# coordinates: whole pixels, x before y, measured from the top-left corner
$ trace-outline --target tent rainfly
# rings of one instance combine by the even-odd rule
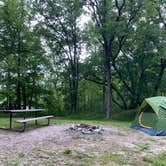
[[[137,114],[134,121],[132,123],[131,128],[134,128],[142,131],[147,133],[152,136],[166,136],[166,97],[160,96],[156,97],[146,98],[141,105],[140,109]]]

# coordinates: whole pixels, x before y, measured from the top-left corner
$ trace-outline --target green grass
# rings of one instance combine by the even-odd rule
[[[63,154],[67,155],[72,153],[72,151],[70,149],[66,148],[65,150],[64,148]]]
[[[148,143],[141,143],[137,145],[140,147],[140,151],[148,150],[150,148],[150,144]]]
[[[77,151],[73,151],[73,153],[70,153],[69,156],[69,161],[65,164],[68,165],[74,165],[70,163],[70,160],[71,158],[74,159],[75,162],[79,163],[80,166],[97,165],[107,165],[112,166],[117,165],[122,166],[130,164],[135,165],[142,165],[142,164],[146,166],[166,166],[166,160],[165,155],[166,157],[166,152],[161,153],[153,157],[144,157],[142,162],[142,160],[138,161],[133,158],[133,159],[128,156],[120,154],[109,152],[104,153],[101,155],[97,156],[93,154],[93,156],[90,152],[88,153],[81,152]]]
[[[108,165],[113,166],[114,164],[115,163],[119,165],[126,165],[128,163],[127,158],[120,154],[116,154],[109,152],[111,153],[107,153],[95,159],[97,162],[98,163],[100,163],[102,165]]]
[[[147,165],[158,166],[166,166],[166,152],[162,152],[164,153],[161,153],[153,157],[144,157],[143,160]]]
[[[5,164],[4,166],[18,166],[18,163],[7,163],[9,164]]]
[[[106,125],[123,126],[130,126],[130,122],[125,121],[109,120],[102,119],[96,120],[89,120],[77,119],[70,117],[61,117],[63,118],[51,119],[51,124],[57,124],[74,123],[84,123],[89,124],[102,125],[100,124]],[[9,118],[5,117],[1,117],[0,120],[0,127],[9,128]],[[18,118],[13,118],[12,123],[12,128],[16,128],[24,126],[23,125],[16,122],[14,121]],[[47,124],[47,120],[39,120],[38,123],[40,125],[42,125]],[[30,121],[32,122],[28,122],[27,125],[32,126],[35,124],[35,121]]]
[[[93,111],[95,112],[83,111],[85,112],[81,111],[83,112],[76,112],[76,113],[65,116],[65,118],[69,119],[86,120],[84,119],[89,120],[101,120],[105,118],[105,114],[102,112],[97,112]]]
[[[50,121],[52,122],[50,123],[56,123],[60,124],[65,123],[79,123],[98,124],[105,124],[119,126],[130,126],[131,120],[133,120],[134,117],[137,110],[128,110],[124,111],[121,111],[117,113],[115,112],[114,111],[111,117],[111,120],[106,120],[105,118],[105,114],[102,112],[87,112],[89,111],[79,112],[63,117],[58,118]],[[3,118],[2,116],[0,119],[0,126],[9,127],[9,118],[5,113]],[[20,127],[24,125],[14,122],[16,121],[14,120],[18,118],[18,114],[13,120],[12,126],[15,128],[16,127]],[[38,121],[39,123],[37,124],[47,124],[47,120],[40,120]],[[33,120],[32,122],[28,122],[29,125],[33,125],[35,123]],[[23,117],[23,114],[19,114],[20,117]],[[28,114],[28,116],[31,116],[31,114]]]
[[[92,112],[85,111],[83,112],[77,112],[74,114],[69,115],[65,116],[66,119],[81,120],[99,120],[103,121],[104,120],[106,116],[105,113],[101,112],[94,112],[96,111]],[[138,109],[134,109],[130,110],[123,110],[116,112],[112,112],[111,119],[114,120],[131,122],[132,121],[135,119],[135,116],[138,111]]]
[[[78,163],[79,163],[80,166],[97,165],[104,165],[102,166],[106,165],[113,166],[118,164],[119,165],[126,165],[128,162],[126,157],[120,154],[116,154],[109,152],[105,153],[102,155],[98,156],[78,151],[76,151],[69,157],[73,159]]]
[[[114,113],[112,116],[112,119],[122,121],[133,121],[135,118],[136,114],[138,111],[138,109],[134,109],[130,110],[125,110],[118,113]]]
[[[122,126],[130,126],[130,122],[126,122],[114,120],[83,120],[71,119],[67,119],[64,118],[60,119],[55,119],[51,122],[59,124],[70,123],[85,123],[92,124],[101,125],[99,124],[107,125]]]

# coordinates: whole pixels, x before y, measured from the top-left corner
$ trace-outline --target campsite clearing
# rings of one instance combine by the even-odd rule
[[[153,137],[146,134],[142,132],[124,126],[108,125],[100,125],[104,130],[103,134],[86,135],[84,134],[72,134],[66,130],[74,124],[54,124],[50,126],[41,127],[34,130],[28,130],[23,133],[11,131],[0,130],[0,165],[9,166],[23,166],[21,165],[27,166],[31,165],[36,166],[64,166],[62,165],[71,166],[69,165],[76,166],[80,165],[84,166],[95,165],[95,166],[102,165],[116,166],[123,165],[154,165],[154,162],[158,162],[156,155],[160,153],[160,158],[164,156],[166,151],[166,137]],[[162,164],[166,164],[166,162],[163,157]]]

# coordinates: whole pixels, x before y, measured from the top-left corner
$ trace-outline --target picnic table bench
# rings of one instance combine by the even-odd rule
[[[0,110],[0,112],[5,113],[9,113],[10,117],[9,115],[10,121],[9,127],[10,129],[12,128],[12,124],[13,114],[16,113],[24,113],[24,118],[22,119],[17,119],[16,121],[17,123],[21,123],[25,125],[24,126],[23,131],[24,131],[26,127],[26,123],[31,121],[35,121],[35,125],[37,125],[37,120],[48,119],[48,126],[50,122],[50,119],[54,117],[53,115],[43,116],[38,117],[37,114],[38,112],[45,111],[44,109],[23,109],[21,110]],[[30,112],[34,112],[35,113],[35,117],[33,117],[29,118],[25,117],[26,114]]]
[[[50,123],[50,119],[54,117],[53,115],[48,115],[50,116],[44,116],[32,118],[29,118],[16,120],[16,122],[21,123],[25,124],[24,125],[23,131],[24,131],[26,127],[26,123],[30,121],[35,121],[36,126],[37,124],[37,120],[48,119],[48,126]]]

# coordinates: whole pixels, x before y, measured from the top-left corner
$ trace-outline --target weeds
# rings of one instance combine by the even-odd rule
[[[63,154],[67,155],[72,153],[72,151],[71,150],[67,148],[68,149],[64,149]]]
[[[153,157],[146,157],[146,155],[143,159],[144,162],[147,163],[148,163],[155,166],[166,166],[166,159],[165,155],[166,157],[166,152],[162,152],[164,153],[161,153]]]

